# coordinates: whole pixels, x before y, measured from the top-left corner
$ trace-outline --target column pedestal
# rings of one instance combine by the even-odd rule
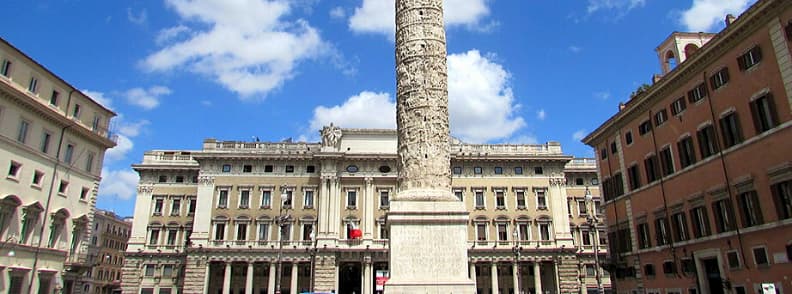
[[[387,217],[391,235],[390,244],[390,279],[385,286],[385,294],[412,293],[475,293],[475,283],[469,278],[466,270],[468,266],[467,245],[467,230],[468,214],[462,202],[454,201],[412,201],[396,200],[391,202],[390,211]]]

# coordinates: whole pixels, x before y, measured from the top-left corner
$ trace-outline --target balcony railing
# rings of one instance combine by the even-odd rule
[[[508,249],[512,248],[516,246],[521,247],[525,250],[536,249],[553,249],[559,247],[555,240],[486,240],[476,240],[472,241],[467,242],[472,249],[491,249],[493,248]]]
[[[476,144],[457,144],[451,146],[452,153],[476,153],[499,154],[507,155],[510,154],[530,154],[534,155],[539,154],[562,154],[560,144],[551,143],[538,145],[504,145]]]

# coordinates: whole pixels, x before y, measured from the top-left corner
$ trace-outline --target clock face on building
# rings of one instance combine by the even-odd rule
[[[350,165],[348,166],[347,166],[346,170],[348,171],[346,172],[354,173],[359,171],[359,170],[358,166],[354,165]]]

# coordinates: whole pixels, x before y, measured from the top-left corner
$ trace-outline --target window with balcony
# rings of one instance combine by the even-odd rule
[[[712,205],[713,209],[713,213],[715,217],[716,228],[718,233],[722,233],[730,231],[736,228],[734,220],[734,215],[732,205],[730,200],[727,198],[716,201],[714,201]]]
[[[260,207],[263,208],[270,208],[271,206],[271,195],[272,191],[270,190],[262,190],[261,200],[261,204]]]
[[[500,222],[496,224],[497,227],[498,241],[508,241],[508,225],[509,224]]]
[[[718,143],[716,139],[714,126],[708,125],[697,132],[699,144],[700,151],[702,159],[709,157],[718,153],[719,151]]]
[[[587,246],[588,246],[592,245],[591,238],[591,232],[587,230],[582,230],[580,234],[581,234],[581,241],[582,245]]]
[[[703,205],[692,209],[690,212],[693,225],[693,229],[694,237],[699,238],[711,235],[710,234],[709,220],[707,214],[706,209]]]
[[[725,85],[729,82],[729,74],[728,67],[724,67],[713,75],[710,79],[711,85],[713,90],[716,90]]]
[[[149,277],[153,277],[155,274],[156,269],[156,265],[152,264],[146,264],[145,267],[144,272],[144,276]],[[151,289],[149,289],[151,294],[153,294],[153,288]]]
[[[767,94],[752,101],[750,104],[755,130],[757,134],[765,132],[773,128],[779,124],[779,122],[772,94]]]
[[[740,124],[738,116],[736,112],[732,112],[725,116],[720,119],[720,123],[722,136],[723,140],[724,148],[728,148],[732,146],[736,145],[742,142],[743,140]]]
[[[217,208],[227,208],[228,206],[228,190],[220,190],[218,196]]]
[[[481,190],[476,190],[475,192],[474,190],[475,200],[475,205],[477,209],[484,209],[485,205],[484,196],[484,192]]]
[[[740,71],[744,71],[754,66],[759,63],[762,59],[762,54],[760,46],[755,46],[745,53],[737,58],[738,63]]]
[[[551,240],[550,223],[541,223],[539,224],[539,228],[540,236],[541,240],[546,241]]]
[[[291,236],[292,223],[287,223],[280,226],[280,232],[279,236],[281,241],[288,241],[292,239]]]
[[[792,218],[792,180],[788,180],[783,182],[776,184],[771,187],[776,208],[778,217],[778,219],[788,219]]]
[[[743,193],[739,194],[739,202],[742,221],[743,227],[750,227],[760,225],[764,223],[761,208],[758,199],[757,193],[754,191],[750,191]]]
[[[314,224],[312,223],[304,223],[302,226],[302,240],[307,241],[309,241],[313,240],[313,232]]]
[[[515,192],[517,207],[518,209],[522,209],[526,208],[526,202],[525,191],[523,190],[516,190]]]
[[[708,93],[707,92],[707,87],[705,83],[701,83],[688,92],[688,101],[691,103],[695,103],[700,101],[706,97]]]
[[[679,115],[686,110],[686,102],[684,97],[680,97],[672,102],[671,107],[670,106],[672,115]]]
[[[518,222],[517,225],[518,232],[519,236],[519,240],[525,241],[530,239],[530,228],[528,223],[524,222]]]
[[[578,215],[583,216],[588,214],[586,203],[585,201],[577,201],[577,203]],[[570,212],[571,214],[571,211]]]

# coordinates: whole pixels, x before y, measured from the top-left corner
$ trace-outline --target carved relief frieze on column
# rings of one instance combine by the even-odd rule
[[[215,178],[211,176],[206,176],[202,175],[198,177],[198,182],[199,184],[208,186],[209,185],[213,185],[215,180]]]
[[[138,185],[138,193],[147,194],[151,194],[153,191],[154,187],[151,185]]]

